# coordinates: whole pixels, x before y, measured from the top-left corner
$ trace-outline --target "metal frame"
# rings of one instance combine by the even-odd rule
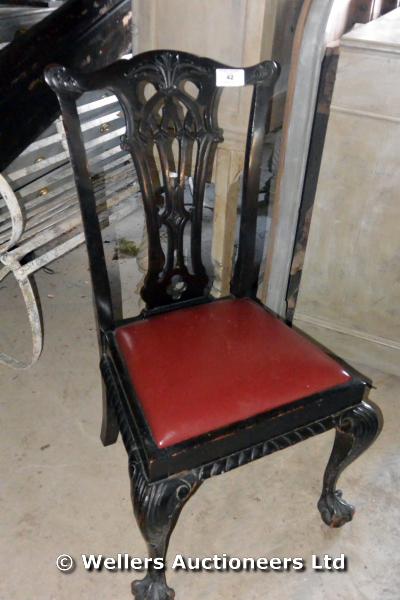
[[[26,308],[32,335],[32,353],[30,359],[25,362],[5,352],[0,352],[0,363],[19,369],[29,368],[37,362],[43,349],[43,323],[40,302],[33,276],[38,270],[77,247],[84,242],[78,199],[76,195],[66,139],[61,120],[57,120],[45,134],[23,152],[0,177],[0,262],[3,267],[0,271],[0,282],[10,273],[14,276],[20,288]],[[137,179],[130,158],[120,147],[120,136],[126,130],[116,97],[99,95],[81,101],[78,108],[91,164],[96,172],[95,189],[102,225],[125,215],[131,209],[123,201],[136,190]]]
[[[19,369],[29,368],[39,359],[43,345],[43,330],[40,304],[33,276],[36,271],[82,243],[85,239],[79,228],[81,223],[77,199],[73,190],[72,175],[68,186],[68,155],[64,132],[56,129],[59,122],[53,123],[59,112],[57,101],[43,79],[43,69],[47,65],[61,60],[80,68],[98,68],[104,65],[105,54],[109,62],[128,52],[131,46],[131,27],[132,13],[130,0],[108,0],[98,3],[69,0],[60,6],[49,9],[5,8],[0,10],[6,29],[3,36],[0,54],[0,80],[1,84],[0,119],[0,205],[0,282],[9,274],[15,275],[25,303],[32,333],[33,347],[30,360],[25,362],[5,352],[0,352],[0,363]],[[15,31],[18,20],[22,24],[33,26],[12,41],[9,34]],[[53,176],[49,172],[51,168],[57,169],[60,185],[56,190],[46,182]],[[92,142],[92,155],[98,150],[106,136],[102,135]],[[124,198],[122,193],[115,194],[114,205]],[[96,128],[96,118],[84,126]],[[48,17],[37,22],[39,15]],[[101,219],[106,222],[108,215],[104,214]],[[52,130],[48,136],[47,129],[50,125]]]
[[[227,427],[164,449],[159,449],[153,439],[115,338],[115,330],[132,320],[115,321],[94,196],[76,106],[80,93],[97,87],[110,89],[121,100],[128,129],[121,143],[130,151],[137,170],[145,207],[149,244],[149,269],[141,292],[149,308],[133,320],[150,319],[155,315],[207,302],[220,302],[209,296],[208,276],[201,262],[201,217],[205,181],[211,175],[215,146],[223,137],[216,117],[221,89],[216,86],[216,69],[227,67],[209,59],[171,50],[161,50],[141,54],[90,75],[79,75],[59,66],[47,69],[46,80],[59,97],[79,195],[93,285],[99,334],[100,366],[104,382],[102,439],[104,446],[114,443],[121,432],[128,456],[134,512],[152,558],[165,558],[169,539],[183,506],[204,480],[333,428],[336,432],[335,444],[326,471],[318,507],[326,524],[337,528],[352,519],[354,509],[343,500],[336,486],[340,472],[374,441],[382,425],[382,417],[378,408],[365,400],[371,383],[346,365],[352,377],[350,382]],[[235,297],[246,296],[254,299],[258,275],[254,265],[254,251],[261,156],[269,103],[279,67],[271,61],[244,69],[245,83],[254,87],[245,157],[238,254],[231,289]],[[168,600],[175,596],[166,583],[165,572],[150,567],[145,578],[132,584],[132,591],[137,600]],[[191,160],[193,144],[196,148],[193,185],[193,204],[189,212],[183,202],[184,186],[193,169]],[[191,225],[192,263],[188,263],[182,251],[183,229],[186,223]],[[168,247],[164,252],[160,242],[160,230],[163,225],[168,229]],[[196,85],[199,95],[194,99],[184,88],[187,80]],[[154,87],[153,95],[146,98],[143,87],[150,82]],[[159,160],[154,159],[154,147],[158,150]],[[178,150],[174,152],[174,140],[178,140]]]

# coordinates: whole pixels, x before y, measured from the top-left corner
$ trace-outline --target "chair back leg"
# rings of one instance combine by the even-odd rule
[[[103,445],[106,446],[114,444],[117,440],[119,432],[119,427],[115,411],[110,394],[107,390],[106,384],[102,381],[102,404],[103,408],[101,430],[100,437]]]

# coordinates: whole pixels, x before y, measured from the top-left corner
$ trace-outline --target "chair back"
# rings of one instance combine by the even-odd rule
[[[210,281],[202,260],[202,225],[206,185],[211,179],[217,145],[223,141],[223,133],[218,124],[218,106],[223,87],[234,84],[253,86],[253,92],[245,156],[241,204],[241,216],[238,251],[231,291],[238,296],[249,294],[254,284],[256,224],[261,160],[268,113],[274,85],[280,72],[276,62],[268,61],[243,69],[234,69],[210,59],[172,50],[158,50],[137,55],[128,60],[121,60],[103,69],[90,74],[78,74],[58,65],[46,69],[46,80],[59,99],[78,191],[89,256],[96,305],[101,328],[112,326],[113,320],[109,285],[95,201],[76,104],[77,99],[83,92],[104,89],[111,90],[119,99],[125,119],[126,131],[121,140],[122,147],[131,154],[138,177],[144,207],[148,239],[148,268],[141,293],[149,309],[207,295]],[[166,229],[166,245],[160,234],[162,229]],[[190,253],[183,245],[188,242]]]

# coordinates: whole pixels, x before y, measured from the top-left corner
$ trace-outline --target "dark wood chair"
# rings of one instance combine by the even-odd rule
[[[203,201],[217,146],[223,140],[216,116],[222,88],[216,85],[216,74],[227,67],[214,61],[181,52],[162,50],[144,53],[89,75],[76,74],[58,65],[46,70],[46,80],[59,97],[79,195],[93,285],[101,357],[100,366],[105,386],[103,422],[101,436],[104,446],[115,442],[120,431],[128,454],[134,512],[152,558],[165,558],[169,539],[184,504],[205,480],[335,427],[337,433],[324,478],[318,508],[326,525],[338,527],[351,520],[355,509],[346,503],[336,485],[340,473],[375,440],[383,423],[379,409],[365,400],[371,382],[283,322],[256,300],[255,240],[261,156],[271,94],[280,69],[275,62],[264,62],[232,75],[244,77],[244,84],[253,88],[243,179],[238,250],[230,296],[216,300],[209,296],[210,278],[203,264],[201,250]],[[149,244],[148,270],[141,294],[148,308],[134,319],[116,320],[113,315],[110,289],[92,185],[88,169],[75,101],[83,92],[101,88],[110,89],[119,99],[126,119],[126,133],[121,143],[132,155],[142,192]],[[175,596],[166,583],[164,571],[150,566],[146,578],[131,585],[136,599],[164,600]],[[187,177],[193,176],[192,204],[188,207],[184,198]],[[190,227],[190,261],[186,259],[183,245],[185,226]],[[160,239],[160,227],[167,227],[169,248],[164,253]],[[143,87],[151,82],[154,94],[146,100]],[[187,91],[186,82],[196,85],[197,97]],[[232,73],[221,72],[228,80]]]

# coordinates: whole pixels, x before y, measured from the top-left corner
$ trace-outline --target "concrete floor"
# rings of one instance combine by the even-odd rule
[[[145,555],[145,547],[132,515],[125,452],[121,442],[104,449],[99,442],[101,392],[97,350],[86,258],[82,247],[52,265],[55,274],[39,273],[37,278],[44,309],[46,339],[43,356],[33,369],[20,373],[1,366],[1,536],[2,574],[0,581],[0,600],[112,600],[130,598],[131,572],[85,572],[79,557],[82,553]],[[308,568],[304,572],[182,573],[169,571],[168,578],[179,600],[260,599],[320,600],[398,600],[400,587],[399,560],[399,469],[398,436],[400,379],[357,363],[357,367],[373,378],[376,387],[371,396],[382,407],[386,423],[382,434],[373,447],[343,474],[340,484],[346,498],[358,506],[354,521],[340,530],[329,530],[321,521],[316,508],[323,470],[330,452],[333,436],[330,432],[206,482],[185,507],[171,541],[169,555],[204,556],[226,553],[231,556],[302,557],[311,565],[311,554],[347,555],[348,572],[321,573]],[[2,344],[7,342],[20,354],[28,338],[17,290],[9,277],[0,291]],[[78,559],[77,570],[66,576],[55,567],[56,557],[65,552]]]

